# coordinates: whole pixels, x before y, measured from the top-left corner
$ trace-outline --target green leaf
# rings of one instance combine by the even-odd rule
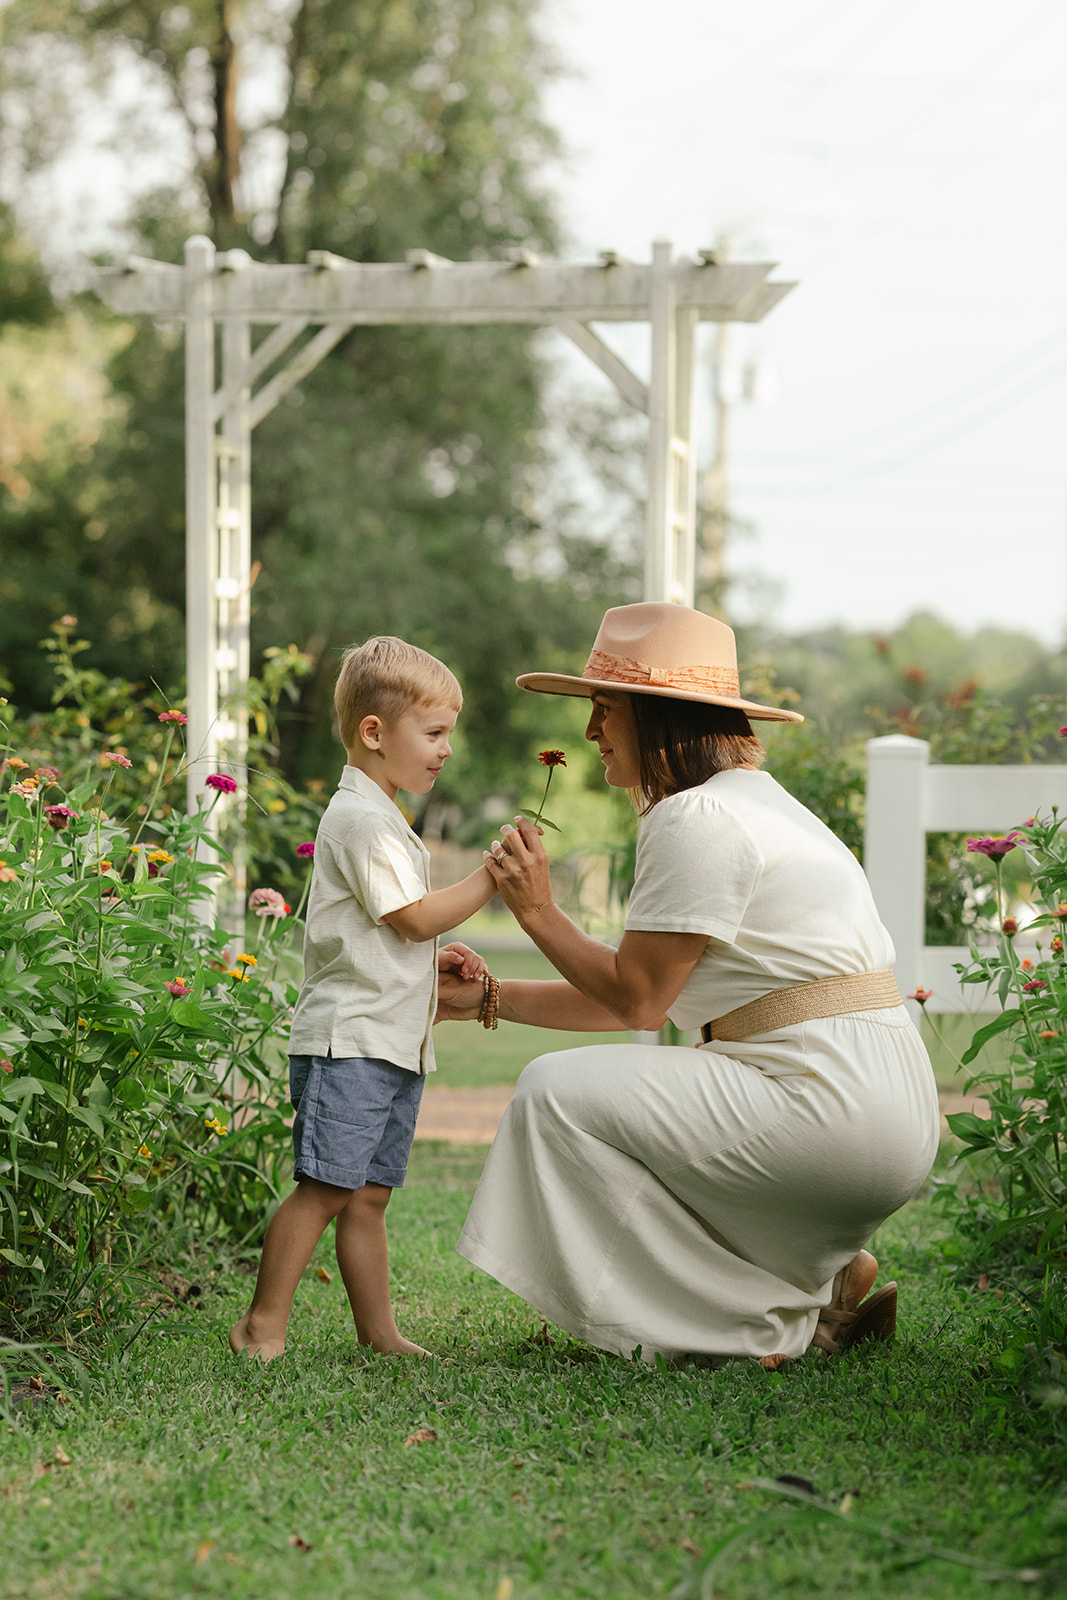
[[[961,1059],[963,1065],[969,1065],[977,1056],[986,1042],[1021,1021],[1023,1012],[1018,1008],[1011,1008],[1002,1012],[988,1024],[976,1032]]]
[[[559,827],[544,816],[535,811],[526,809],[520,809],[519,815],[530,820],[543,828],[547,828],[553,831],[560,832]]]
[[[220,1034],[224,1031],[219,1021],[188,1001],[176,1000],[170,1008],[170,1016],[179,1025],[189,1029],[211,1033]]]
[[[995,1143],[995,1136],[989,1118],[983,1118],[972,1112],[959,1112],[946,1115],[946,1121],[952,1132],[966,1143],[976,1148]]]

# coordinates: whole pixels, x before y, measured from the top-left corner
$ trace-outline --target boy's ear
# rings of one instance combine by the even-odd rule
[[[359,738],[365,747],[376,751],[380,746],[381,734],[384,726],[382,718],[376,714],[371,714],[361,720],[358,730]]]

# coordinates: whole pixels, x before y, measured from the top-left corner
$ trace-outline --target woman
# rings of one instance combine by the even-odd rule
[[[893,951],[858,863],[844,845],[758,766],[763,753],[748,719],[798,721],[798,715],[740,698],[733,633],[723,623],[674,605],[642,604],[608,610],[582,677],[529,673],[517,682],[532,691],[588,697],[593,705],[585,736],[598,744],[608,784],[630,790],[641,812],[635,882],[618,950],[588,938],[552,901],[548,862],[537,828],[521,820],[486,851],[487,865],[518,922],[561,974],[560,982],[444,983],[443,1017],[510,1020],[566,1029],[659,1029],[669,1016],[681,1029],[704,1028],[699,1048],[619,1043],[543,1055],[525,1069],[499,1129],[459,1242],[459,1251],[574,1335],[606,1350],[653,1356],[755,1357],[772,1366],[815,1345],[831,1353],[860,1338],[893,1336],[896,1285],[869,1296],[878,1265],[863,1247],[880,1223],[914,1193],[930,1169],[938,1139],[938,1100],[928,1057],[891,976]]]

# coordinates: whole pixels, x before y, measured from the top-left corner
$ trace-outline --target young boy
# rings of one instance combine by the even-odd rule
[[[493,896],[496,884],[484,866],[452,888],[429,892],[429,854],[395,805],[397,792],[429,793],[447,757],[463,695],[453,674],[434,657],[393,637],[375,637],[345,653],[335,690],[335,707],[348,762],[318,830],[304,944],[305,975],[292,1023],[289,1045],[296,1188],[277,1209],[268,1227],[251,1307],[230,1331],[230,1347],[266,1361],[284,1352],[287,1322],[297,1284],[325,1227],[336,1217],[336,1255],[360,1342],[380,1352],[425,1354],[397,1330],[389,1294],[385,1212],[393,1189],[403,1183],[425,1076],[435,1068],[431,1030],[435,1014],[438,964],[474,978],[485,970],[482,959],[460,944],[437,953],[436,936],[466,920]]]

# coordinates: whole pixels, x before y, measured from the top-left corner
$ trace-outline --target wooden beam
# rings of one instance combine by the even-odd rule
[[[647,321],[652,294],[652,266],[623,261],[610,266],[553,262],[532,263],[517,270],[514,262],[473,262],[415,267],[409,264],[347,264],[333,257],[327,270],[319,265],[251,264],[242,271],[218,274],[213,285],[213,309],[216,320],[234,316],[260,322],[299,317],[319,324],[508,323]],[[681,257],[671,265],[671,296],[677,308],[694,308],[700,321],[758,321],[793,285],[766,283],[774,264],[728,262],[709,266]],[[92,286],[120,314],[144,313],[180,320],[185,314],[183,275],[179,267],[132,268],[97,272]]]
[[[568,319],[560,319],[553,324],[610,378],[625,399],[647,415],[649,410],[649,388],[616,353],[586,324]]]
[[[250,355],[244,369],[228,380],[217,390],[213,398],[212,415],[214,421],[218,421],[235,402],[244,388],[250,387],[261,374],[277,359],[308,324],[305,319],[295,318],[279,322]]]
[[[251,401],[248,408],[249,423],[253,429],[274,407],[283,395],[311,371],[348,331],[348,324],[331,323],[324,327],[305,345],[298,351],[289,364],[267,383]]]

